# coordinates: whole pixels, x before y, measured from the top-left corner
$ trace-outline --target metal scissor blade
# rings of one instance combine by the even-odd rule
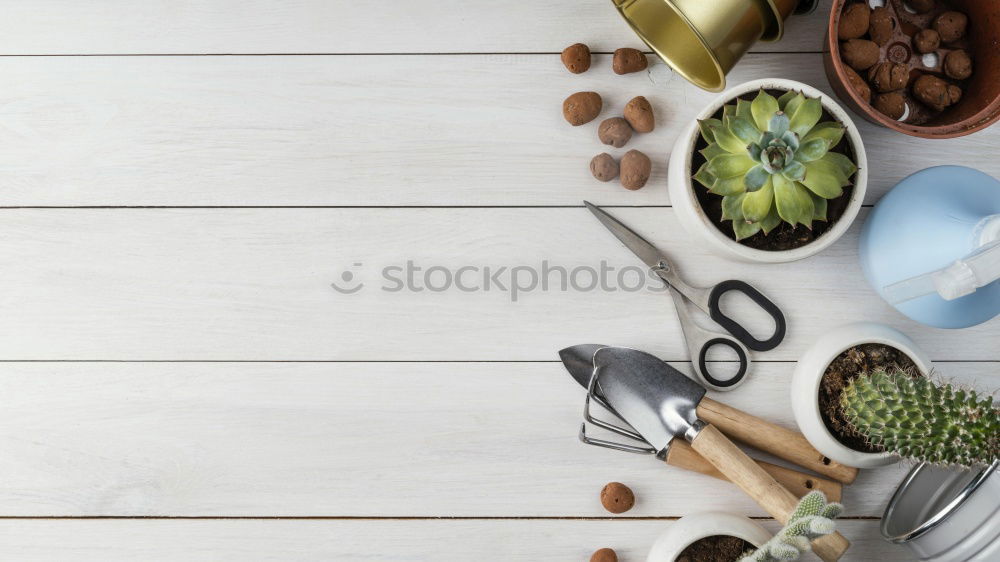
[[[668,260],[656,247],[608,213],[585,200],[584,205],[592,212],[605,227],[609,230],[629,249],[636,255],[649,267],[655,267],[668,264]]]

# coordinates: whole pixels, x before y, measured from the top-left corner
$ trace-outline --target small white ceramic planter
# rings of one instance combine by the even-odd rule
[[[775,78],[766,78],[743,83],[727,91],[701,111],[678,136],[669,159],[668,172],[668,186],[671,204],[684,228],[716,254],[748,262],[780,263],[798,260],[811,256],[830,246],[847,231],[861,207],[867,187],[867,159],[861,135],[850,116],[829,96],[813,87],[797,81]],[[846,135],[855,154],[855,162],[858,168],[849,202],[842,216],[824,233],[814,241],[802,247],[783,251],[770,251],[754,249],[737,242],[722,232],[719,225],[703,211],[694,189],[705,189],[692,181],[692,159],[700,133],[697,121],[709,118],[727,103],[744,94],[762,89],[769,89],[802,91],[804,95],[820,99],[823,106],[834,118],[846,126]]]
[[[656,539],[647,557],[647,562],[675,562],[682,551],[697,540],[716,535],[725,535],[739,538],[759,547],[771,538],[771,534],[759,524],[745,517],[725,512],[702,512],[683,517],[672,525]]]
[[[889,453],[871,453],[854,450],[841,443],[827,428],[821,416],[818,400],[821,381],[829,364],[844,351],[858,345],[870,343],[886,345],[897,349],[909,356],[923,375],[930,374],[932,366],[930,359],[909,337],[891,327],[874,323],[862,322],[842,326],[828,332],[814,343],[799,360],[794,371],[791,387],[791,401],[794,415],[799,428],[811,444],[826,457],[845,465],[860,468],[869,468],[891,464],[897,461],[897,457]]]

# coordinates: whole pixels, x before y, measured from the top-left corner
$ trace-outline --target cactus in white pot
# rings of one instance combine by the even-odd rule
[[[970,467],[989,464],[1000,458],[1000,410],[994,404],[993,397],[947,384],[938,385],[926,377],[912,377],[903,371],[876,371],[867,376],[858,377],[847,386],[841,397],[841,407],[848,421],[856,431],[870,442],[902,457],[937,465]]]
[[[835,531],[835,519],[844,510],[840,503],[828,503],[822,492],[814,491],[803,497],[782,530],[756,550],[745,555],[739,562],[767,562],[798,559],[801,553],[810,550],[810,541]]]

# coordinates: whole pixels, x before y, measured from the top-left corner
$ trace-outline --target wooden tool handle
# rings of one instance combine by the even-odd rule
[[[800,498],[810,492],[817,490],[824,493],[828,501],[839,502],[842,496],[842,484],[838,482],[819,477],[812,476],[795,470],[754,459],[756,463],[787,489]],[[726,477],[710,463],[695,451],[687,442],[680,439],[676,439],[671,442],[666,459],[666,464],[704,474],[719,479],[729,481]]]
[[[699,418],[718,427],[723,433],[735,440],[767,452],[797,465],[827,476],[845,484],[853,483],[858,473],[858,469],[844,465],[831,460],[815,449],[802,434],[766,421],[708,398],[703,398],[696,409]]]
[[[780,484],[718,430],[712,425],[708,423],[691,442],[692,447],[730,480],[742,489],[771,515],[784,524],[797,505],[797,498]],[[837,533],[812,541],[813,550],[824,562],[836,562],[851,544],[843,537]]]

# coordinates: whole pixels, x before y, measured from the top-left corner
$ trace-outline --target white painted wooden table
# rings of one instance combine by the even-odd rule
[[[831,250],[805,262],[771,267],[738,265],[707,254],[679,228],[666,196],[664,166],[673,136],[712,95],[688,85],[659,63],[637,75],[614,76],[606,52],[638,43],[605,0],[532,2],[389,0],[380,3],[315,0],[0,1],[0,182],[0,397],[0,560],[585,560],[596,547],[613,546],[627,562],[642,560],[653,538],[679,516],[709,508],[766,516],[736,489],[641,458],[583,446],[576,441],[582,395],[555,359],[563,345],[597,341],[643,347],[687,369],[680,333],[667,298],[649,293],[533,291],[513,302],[505,292],[386,292],[379,289],[379,269],[412,260],[425,266],[595,265],[602,258],[618,268],[635,262],[580,206],[581,198],[621,208],[614,212],[671,250],[693,283],[743,277],[776,298],[789,316],[790,335],[780,348],[759,358],[752,380],[724,400],[791,427],[787,388],[794,361],[819,334],[844,322],[870,318],[900,327],[927,349],[943,373],[997,387],[999,321],[961,332],[932,330],[907,321],[878,299],[862,280],[856,260],[857,227]],[[631,192],[590,179],[587,160],[599,150],[594,123],[574,130],[563,123],[558,108],[566,94],[585,89],[600,91],[611,109],[642,93],[655,104],[660,127],[632,142],[655,159],[653,179],[643,191]],[[966,164],[1000,177],[999,128],[951,141],[918,141],[860,122],[871,160],[869,205],[906,174],[934,164]],[[730,76],[730,83],[773,74],[829,90],[818,53],[827,1],[818,14],[792,22],[787,39],[750,54]],[[845,560],[907,560],[907,553],[878,539],[877,518],[905,466],[865,472],[845,494],[844,534],[855,543]],[[639,502],[628,515],[612,518],[599,506],[597,491],[610,479],[633,487]],[[575,77],[562,70],[557,52],[578,40],[600,52],[591,71]],[[340,294],[329,287],[346,269],[367,286],[355,295]]]

